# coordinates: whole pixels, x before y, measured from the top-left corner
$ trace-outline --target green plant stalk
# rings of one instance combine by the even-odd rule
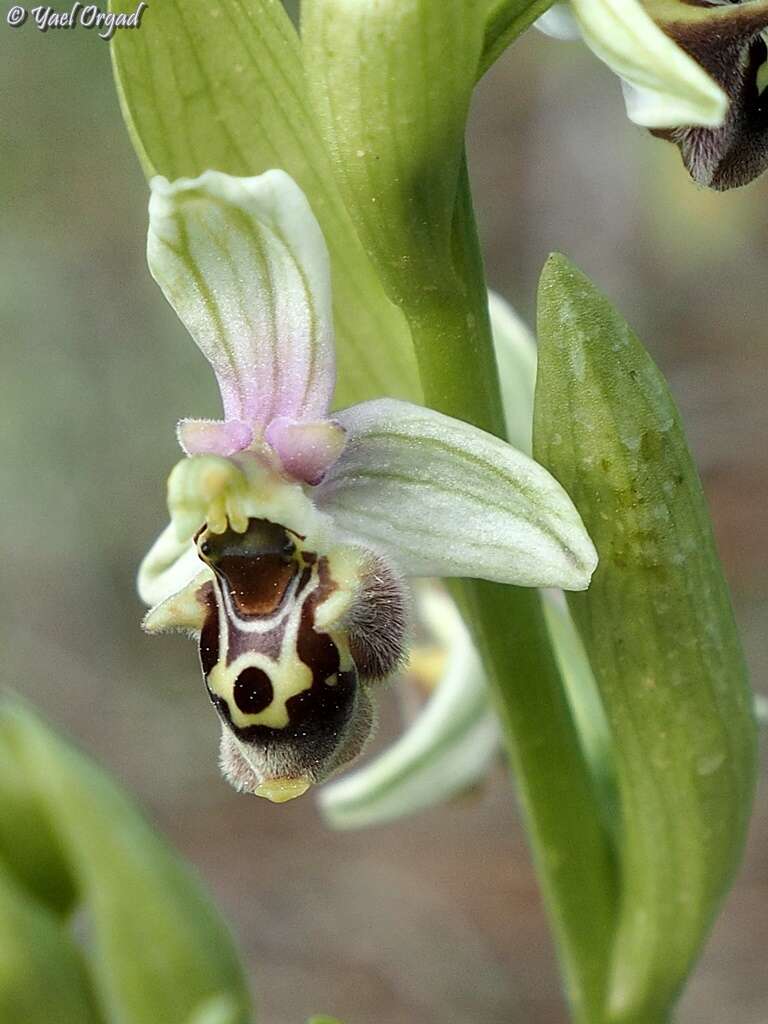
[[[555,937],[574,1020],[580,1024],[599,1024],[602,1020],[616,903],[614,860],[595,782],[582,748],[551,647],[537,591],[478,581],[454,583],[454,592],[470,622],[491,679],[517,784],[536,868]],[[453,236],[453,257],[458,286],[452,303],[428,307],[423,300],[403,309],[411,327],[426,401],[431,406],[503,437],[504,427],[487,310],[487,293],[465,165],[460,179]]]
[[[492,5],[488,13],[482,54],[478,70],[478,79],[483,76],[514,40],[553,5],[554,0],[501,0]]]
[[[419,209],[397,204],[413,197],[412,154],[428,154],[429,160],[419,165],[416,185],[437,166],[456,175],[451,144],[460,150],[466,104],[478,68],[468,50],[468,37],[479,54],[485,43],[479,28],[473,35],[471,9],[437,8],[437,36],[419,58],[429,61],[423,82],[416,75],[410,107],[401,89],[386,94],[399,113],[402,161],[381,169],[391,155],[391,131],[361,146],[356,120],[361,106],[355,99],[350,110],[341,101],[361,85],[358,40],[339,31],[326,32],[332,54],[321,47],[313,68],[324,80],[340,66],[346,41],[351,79],[340,83],[335,100],[345,145],[332,163],[335,174],[352,175],[344,202],[351,203],[356,183],[366,200],[354,217],[357,240],[344,217],[332,215],[338,208],[331,169],[305,100],[295,35],[279,4],[253,0],[246,8],[227,2],[219,12],[216,33],[201,0],[168,0],[139,34],[120,35],[112,44],[125,117],[144,166],[173,177],[198,173],[205,167],[253,175],[267,166],[282,165],[306,188],[342,271],[334,277],[341,335],[357,341],[350,359],[340,359],[340,379],[347,382],[346,402],[368,397],[368,390],[411,397],[409,359],[393,360],[398,305],[408,316],[419,353],[419,371],[428,386],[428,404],[501,435],[504,435],[487,309],[487,296],[464,168],[453,234],[455,274],[440,274],[444,243],[433,244],[440,206],[435,197],[446,197],[444,176],[421,190],[418,198],[427,204],[428,244],[422,244],[420,266],[413,266]],[[555,928],[575,1018],[580,1024],[598,1024],[606,951],[609,942],[613,881],[610,847],[600,825],[599,801],[581,748],[542,621],[538,594],[488,584],[462,584],[462,600],[475,621],[475,630],[495,685],[544,891]],[[367,335],[360,322],[359,295],[368,296],[368,278],[365,283],[348,270],[367,263],[362,256],[381,257],[383,228],[396,221],[404,229],[395,237],[389,229],[395,261],[375,260],[379,277],[390,284],[389,320]],[[410,51],[418,42],[406,4],[401,9],[407,46],[398,69],[414,68]],[[506,43],[522,23],[501,13],[494,23]],[[456,65],[444,65],[446,26],[453,26]],[[390,79],[386,74],[369,97],[375,106]],[[360,127],[368,133],[380,122],[366,115]],[[374,195],[365,174],[358,180],[354,172],[363,169],[377,181]],[[333,110],[326,110],[326,139],[334,126]],[[112,0],[112,10],[128,10],[128,0]],[[373,54],[383,52],[379,34],[371,43]],[[412,124],[425,128],[421,140],[409,132]],[[385,17],[387,39],[398,26]],[[531,7],[531,17],[546,7],[541,0]],[[344,22],[355,13],[354,5],[344,8]],[[434,103],[423,119],[424,96]],[[452,97],[429,85],[439,81]],[[524,13],[525,3],[515,3],[515,15]],[[319,6],[304,4],[303,17]],[[397,258],[409,257],[399,274]],[[371,220],[367,237],[361,221]],[[256,117],[252,106],[262,97]],[[445,238],[451,231],[450,218],[445,226]],[[435,160],[436,147],[446,160]]]

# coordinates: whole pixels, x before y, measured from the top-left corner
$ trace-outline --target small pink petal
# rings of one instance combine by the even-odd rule
[[[210,454],[229,456],[247,448],[253,442],[253,431],[248,424],[238,420],[221,421],[185,419],[180,421],[177,427],[177,436],[181,447],[187,455]]]
[[[278,454],[285,472],[294,478],[313,485],[320,482],[327,471],[339,457],[345,445],[346,430],[334,420],[323,420],[307,422],[296,421],[286,417],[280,417],[270,422],[265,435],[266,439]]]

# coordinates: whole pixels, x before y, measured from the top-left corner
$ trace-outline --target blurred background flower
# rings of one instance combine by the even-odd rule
[[[6,128],[1,296],[4,364],[0,490],[4,494],[2,684],[21,691],[140,796],[178,848],[197,865],[233,928],[254,978],[264,1021],[294,1024],[322,1005],[350,1024],[509,1024],[563,1024],[565,1014],[532,871],[501,766],[477,795],[373,832],[334,834],[325,829],[310,801],[278,809],[231,793],[214,768],[216,743],[192,648],[180,637],[166,641],[159,680],[157,647],[137,629],[142,611],[133,589],[134,568],[162,517],[166,467],[177,457],[173,425],[192,408],[202,415],[218,415],[218,397],[200,356],[149,278],[144,257],[146,187],[119,117],[106,47],[92,32],[39,33],[31,25],[3,33],[2,90]],[[768,179],[722,196],[692,186],[675,150],[628,122],[614,76],[583,48],[529,32],[486,77],[476,93],[470,127],[471,168],[490,281],[531,322],[539,270],[550,249],[564,250],[609,294],[649,347],[674,388],[704,480],[756,687],[764,691],[768,660],[768,454],[768,352],[764,338],[768,312]],[[764,1019],[768,995],[763,956],[768,940],[768,796],[760,794],[746,863],[681,1006],[677,1024],[753,1024]],[[399,728],[396,698],[384,699],[381,745]]]

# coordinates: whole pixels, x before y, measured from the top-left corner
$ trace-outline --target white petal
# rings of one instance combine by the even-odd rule
[[[296,420],[325,418],[332,394],[335,377],[328,253],[318,224],[301,189],[283,171],[273,170],[255,178],[237,178],[209,170],[195,180],[153,178],[147,255],[151,272],[217,374],[226,419],[265,426],[279,414]]]
[[[353,406],[336,417],[347,432],[347,447],[314,493],[318,506],[332,517],[337,529],[385,551],[407,575],[474,577],[527,586],[555,586],[567,589],[586,589],[597,562],[596,553],[577,512],[564,490],[546,470],[506,443],[470,425],[410,403],[384,399]]]
[[[585,41],[592,51],[630,86],[630,98],[627,102],[627,113],[631,120],[644,127],[663,128],[700,125],[713,127],[721,124],[726,114],[727,96],[695,61],[669,38],[655,23],[637,0],[571,0],[571,4]]]
[[[543,610],[553,649],[580,738],[597,783],[610,799],[615,799],[613,771],[612,746],[610,731],[597,684],[579,632],[570,614],[564,595],[560,591],[544,590],[542,594]]]
[[[566,3],[556,3],[534,22],[534,27],[547,35],[560,40],[574,40],[580,38],[580,32],[576,21]]]
[[[355,828],[384,823],[438,804],[475,784],[485,775],[500,746],[500,732],[497,718],[491,707],[487,683],[479,657],[458,611],[449,597],[433,587],[419,595],[418,610],[423,623],[430,627],[448,653],[446,672],[426,706],[403,736],[382,754],[359,770],[321,789],[318,795],[320,807],[329,824],[337,828]]]
[[[204,567],[197,555],[194,543],[190,540],[179,541],[173,524],[169,523],[154,543],[139,567],[137,583],[140,598],[148,607],[154,607],[183,589]]]
[[[532,450],[532,429],[537,360],[536,344],[530,330],[508,302],[496,293],[488,291],[489,311],[507,431],[507,440],[514,446],[529,455]]]

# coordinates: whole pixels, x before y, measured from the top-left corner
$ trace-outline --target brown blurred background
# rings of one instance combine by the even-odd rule
[[[173,428],[180,415],[217,415],[213,377],[149,277],[144,258],[147,190],[120,119],[105,44],[92,33],[12,29],[0,24],[0,108],[3,128],[2,389],[0,468],[3,505],[1,637],[4,685],[22,692],[135,792],[163,831],[199,869],[239,938],[266,1024],[300,1024],[310,1012],[333,1012],[350,1024],[560,1024],[565,1021],[546,928],[512,794],[502,767],[478,795],[404,823],[365,833],[335,835],[324,831],[310,798],[282,807],[234,795],[215,770],[218,727],[201,687],[194,646],[181,638],[150,639],[141,634],[133,580],[137,562],[164,520],[164,477],[178,456]],[[739,193],[712,196],[690,185],[674,150],[626,122],[617,81],[579,45],[558,43],[530,33],[500,61],[477,91],[470,131],[473,178],[490,282],[531,319],[538,271],[550,249],[564,250],[615,300],[671,380],[702,472],[756,687],[765,690],[768,665],[768,347],[768,178]],[[678,1024],[764,1024],[768,1019],[768,792],[761,790],[746,863],[681,1007]]]

